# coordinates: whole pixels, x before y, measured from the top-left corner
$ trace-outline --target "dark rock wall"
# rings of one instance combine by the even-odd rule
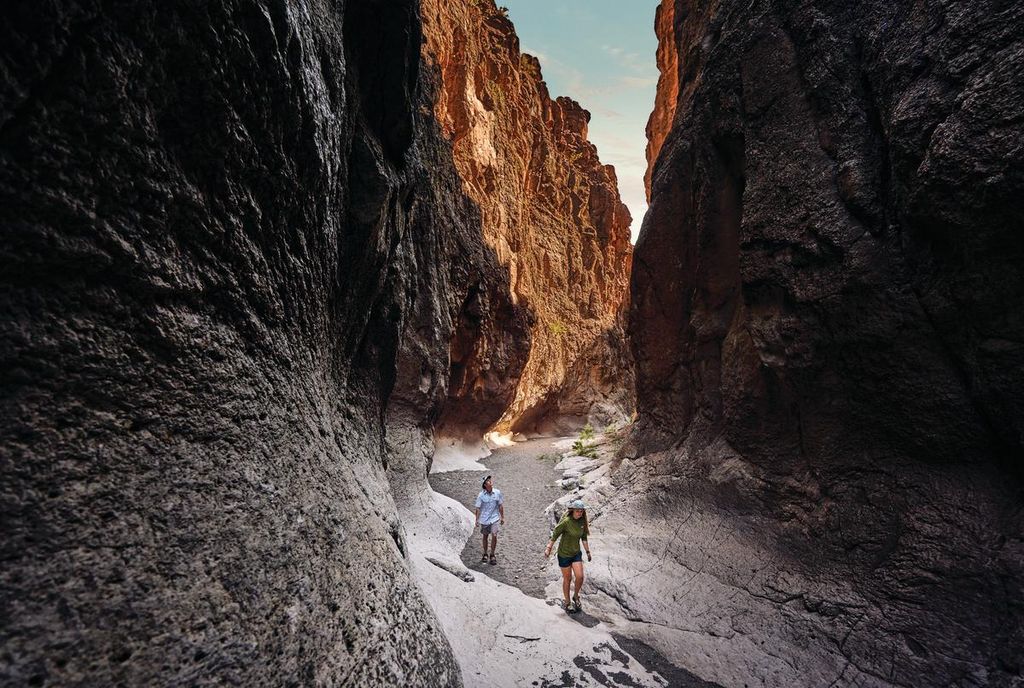
[[[1024,230],[1019,199],[1024,198],[1024,47],[1024,5],[1004,2],[695,2],[664,0],[659,17],[659,64],[674,71],[659,90],[671,90],[672,126],[657,153],[666,113],[652,115],[652,203],[634,253],[630,331],[637,364],[639,423],[631,452],[662,451],[658,471],[706,475],[726,460],[746,467],[707,494],[730,509],[772,515],[781,540],[811,570],[851,579],[871,602],[872,636],[848,645],[857,665],[901,685],[975,684],[982,675],[997,686],[1022,679],[1024,567],[1021,476],[1024,468]]]
[[[478,210],[462,195],[449,150],[430,116],[433,76],[419,72],[421,38],[417,2],[226,1],[209,3],[6,3],[0,28],[0,227],[0,349],[2,569],[0,573],[0,682],[9,685],[312,685],[459,684],[459,672],[435,619],[411,581],[386,473],[408,458],[388,456],[384,417],[427,434],[447,393],[449,341],[468,293],[509,302],[508,278],[481,240]],[[502,361],[512,376],[526,361],[513,352]],[[496,421],[507,402],[489,400]]]

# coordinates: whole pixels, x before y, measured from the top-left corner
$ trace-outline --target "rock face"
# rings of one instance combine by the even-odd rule
[[[651,180],[654,162],[657,158],[673,123],[676,105],[679,97],[679,51],[677,47],[675,2],[660,3],[656,10],[655,31],[659,41],[656,53],[656,61],[659,71],[659,75],[654,108],[649,119],[646,131],[648,142],[646,152],[648,167],[645,173],[645,187],[648,203],[651,199]]]
[[[594,146],[586,140],[590,114],[569,97],[550,98],[536,58],[521,53],[512,22],[492,2],[423,0],[425,59],[436,66],[443,84],[435,104],[437,118],[452,141],[455,162],[467,194],[480,206],[486,241],[510,273],[515,306],[528,308],[533,315],[529,359],[516,387],[514,398],[495,429],[525,433],[577,427],[589,419],[601,424],[630,415],[633,406],[631,368],[623,337],[624,309],[630,265],[629,214],[619,198],[614,168],[601,164]],[[455,386],[438,433],[471,436],[487,429],[475,415],[475,405],[461,402],[470,390],[488,390],[512,380],[505,372],[486,362],[487,350],[468,356],[458,341],[452,347],[453,375],[468,392],[461,397]],[[497,330],[489,346],[497,346],[508,335]]]
[[[740,566],[753,550],[710,542],[713,564],[702,547],[667,555],[662,565],[716,576],[709,600],[770,601],[780,612],[776,622],[741,623],[727,633],[775,638],[775,654],[795,659],[832,648],[810,661],[827,680],[875,685],[1020,685],[1024,668],[1024,556],[1021,475],[1024,464],[1024,225],[1017,200],[1024,196],[1024,49],[1019,42],[1024,6],[1003,3],[774,1],[702,3],[664,0],[659,16],[659,63],[665,71],[650,128],[654,152],[650,208],[635,251],[629,328],[636,358],[639,425],[629,453],[644,456],[650,473],[690,480],[645,503],[652,511],[709,514],[757,524],[755,542],[771,543],[774,573]],[[777,677],[761,675],[762,684],[786,684]]]
[[[11,685],[197,685],[202,684],[457,685],[461,682],[446,638],[407,573],[404,542],[388,482],[389,473],[424,476],[425,460],[388,451],[431,427],[447,394],[449,348],[472,351],[485,336],[490,364],[515,379],[526,362],[529,318],[508,287],[508,275],[481,237],[478,211],[462,192],[449,149],[430,113],[432,81],[419,70],[421,31],[413,1],[305,2],[228,0],[197,4],[153,2],[7,6],[0,34],[0,220],[6,235],[0,251],[0,356],[3,555],[0,682]],[[497,385],[477,395],[483,417],[497,421],[516,391]],[[501,326],[506,343],[488,333]]]

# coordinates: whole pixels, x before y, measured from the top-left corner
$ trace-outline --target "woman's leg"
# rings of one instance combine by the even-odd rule
[[[582,561],[576,561],[578,562],[573,562],[571,568],[573,572],[575,580],[574,591],[574,597],[578,597],[581,588],[584,580],[584,570]]]
[[[566,606],[568,607],[570,600],[570,578],[572,571],[572,567],[563,567],[561,569],[563,580],[563,594]]]

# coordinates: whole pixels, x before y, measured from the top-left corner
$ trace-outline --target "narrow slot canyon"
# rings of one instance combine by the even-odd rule
[[[2,546],[0,573],[0,686],[347,686],[1024,687],[1024,118],[1024,4],[1000,2],[654,1],[498,5],[491,0],[251,0],[9,3],[0,12],[0,222]],[[580,602],[563,600],[560,552],[544,552],[580,501],[588,521]],[[473,511],[488,475],[505,500],[490,552]],[[647,136],[625,154],[615,135],[642,108]],[[620,77],[584,60],[584,44],[631,70]],[[629,49],[632,27],[640,19],[651,48]],[[652,71],[650,103],[636,95],[646,67]]]

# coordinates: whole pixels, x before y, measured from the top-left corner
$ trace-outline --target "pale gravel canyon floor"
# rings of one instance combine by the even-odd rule
[[[435,491],[425,491],[408,500],[403,515],[413,572],[438,616],[460,664],[466,686],[676,686],[704,688],[712,685],[671,663],[645,643],[628,636],[631,624],[603,604],[600,610],[588,606],[588,586],[584,586],[584,612],[569,616],[560,608],[559,572],[553,557],[545,561],[542,551],[549,533],[550,516],[545,513],[554,500],[566,501],[570,494],[555,485],[566,465],[554,469],[571,440],[536,439],[498,450],[480,462],[487,472],[476,470],[433,473],[429,480]],[[497,565],[480,564],[480,531],[473,529],[472,505],[484,475],[490,473],[505,496],[507,525],[499,541]],[[592,538],[596,564],[602,555],[600,538]],[[605,471],[598,469],[588,474],[599,479]]]

